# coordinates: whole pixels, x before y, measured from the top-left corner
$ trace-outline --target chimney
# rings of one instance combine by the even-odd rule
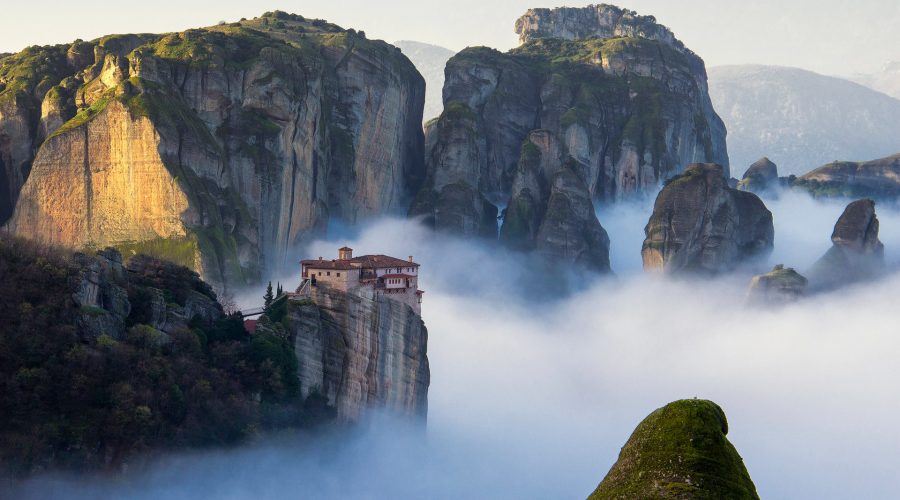
[[[338,252],[338,258],[341,260],[351,260],[352,258],[352,249],[348,247],[344,247],[340,248]]]
[[[319,256],[318,260],[322,261],[323,259],[323,257],[321,256]]]
[[[413,257],[411,254],[408,258],[409,262],[412,263],[413,261]]]

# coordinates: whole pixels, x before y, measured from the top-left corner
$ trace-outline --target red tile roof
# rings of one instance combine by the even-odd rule
[[[318,269],[343,270],[348,270],[354,268],[390,268],[417,267],[421,266],[417,263],[384,255],[366,255],[347,260],[335,259],[328,260],[324,259],[309,259],[300,261],[302,265]]]
[[[251,319],[246,319],[244,322],[244,327],[246,331],[252,334],[256,332],[257,322],[259,320]]]
[[[350,260],[327,260],[312,259],[300,261],[302,265],[310,268],[332,270],[349,270],[354,268]]]
[[[418,267],[420,264],[406,260],[384,255],[363,255],[365,256],[356,257],[351,260],[354,264],[359,264],[363,267],[372,268],[409,267]]]

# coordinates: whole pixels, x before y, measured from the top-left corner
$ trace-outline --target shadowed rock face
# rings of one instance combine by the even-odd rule
[[[404,213],[424,178],[421,120],[425,83],[413,66],[395,47],[328,23],[276,11],[248,21],[163,35],[118,35],[62,46],[29,49],[0,61],[0,186],[20,195],[9,226],[15,234],[43,242],[75,248],[113,246],[177,261],[198,271],[219,289],[255,282],[263,274],[281,268],[294,246],[324,233],[329,220],[351,223],[388,213]]]
[[[900,194],[900,154],[885,158],[866,162],[835,162],[815,169],[799,177],[791,183],[793,187],[806,190],[816,197],[868,197],[876,199],[896,199]]]
[[[711,401],[694,399],[673,402],[653,412],[639,424],[622,449],[616,462],[594,492],[589,496],[589,500],[654,498],[669,499],[758,499],[755,487],[739,454],[727,438],[728,428],[726,417],[721,408]]]
[[[748,295],[748,300],[755,303],[776,305],[796,301],[804,295],[809,281],[792,268],[786,268],[782,265],[776,265],[771,272],[753,277],[749,286]]]
[[[877,277],[884,269],[884,248],[878,237],[879,224],[875,211],[875,202],[870,199],[862,199],[850,203],[836,223],[832,236],[833,245],[820,260],[813,265],[809,272],[811,288],[818,290],[831,289],[856,282]]]
[[[642,250],[644,270],[664,273],[693,272],[715,273],[731,270],[742,264],[766,257],[773,247],[774,231],[772,215],[756,194],[738,191],[729,187],[720,166],[713,164],[690,165],[684,174],[669,181],[657,197],[652,215],[645,229],[646,238]]]
[[[568,17],[567,9],[529,11],[518,24],[524,44],[506,53],[482,47],[468,48],[448,61],[443,92],[444,110],[440,117],[426,124],[426,159],[428,178],[409,214],[433,221],[437,229],[464,235],[497,235],[495,224],[485,218],[483,227],[468,224],[485,203],[507,208],[500,232],[502,241],[516,248],[537,248],[536,236],[551,195],[549,187],[561,168],[576,173],[592,202],[609,202],[657,190],[662,181],[680,172],[686,164],[710,161],[727,166],[724,128],[708,98],[704,63],[651,18],[639,18],[640,29],[627,27],[634,15],[612,7],[611,14]],[[448,196],[456,196],[462,182],[471,190],[474,206],[440,202]],[[435,210],[440,206],[461,216],[442,218],[450,224],[442,224]],[[559,16],[567,17],[562,32],[555,27]]]
[[[559,146],[553,135],[546,131],[536,131],[531,133],[519,163],[519,167],[513,187],[513,195],[505,212],[503,225],[500,234],[500,241],[511,248],[536,252],[551,261],[560,259],[568,263],[574,263],[587,269],[599,272],[609,272],[609,237],[597,219],[589,189],[578,173],[579,169],[577,162],[569,158],[563,166],[557,170],[560,159]]]
[[[739,190],[759,193],[776,187],[779,180],[778,175],[777,166],[767,158],[762,158],[750,166],[737,186]]]

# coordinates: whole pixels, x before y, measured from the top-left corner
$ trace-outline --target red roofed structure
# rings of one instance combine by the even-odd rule
[[[329,260],[322,258],[301,260],[301,275],[304,281],[303,286],[309,281],[310,286],[326,285],[345,291],[361,287],[370,288],[377,293],[408,304],[419,313],[420,309],[422,293],[418,288],[418,274],[420,265],[414,262],[412,256],[405,260],[385,255],[368,255],[353,257],[351,248],[343,247],[338,250],[338,258]]]

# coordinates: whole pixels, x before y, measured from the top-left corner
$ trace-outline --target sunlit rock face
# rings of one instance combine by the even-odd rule
[[[606,15],[607,7],[601,5],[585,16],[569,16],[571,9],[531,10],[517,24],[523,45],[506,53],[483,47],[465,49],[448,61],[443,92],[444,110],[440,117],[426,125],[426,158],[428,177],[410,211],[441,230],[466,235],[498,236],[497,223],[482,215],[492,212],[484,206],[496,206],[501,216],[500,238],[515,248],[538,248],[547,240],[538,236],[558,173],[573,172],[591,203],[610,202],[657,190],[662,181],[681,172],[691,162],[716,162],[728,168],[724,126],[711,107],[703,61],[677,41],[668,30],[649,19],[612,8],[617,14]],[[569,254],[553,251],[552,258],[576,262],[583,253]],[[575,223],[595,233],[594,223],[579,219]],[[603,260],[600,250],[593,252],[595,261]]]
[[[759,499],[755,486],[740,455],[726,436],[729,430],[725,414],[719,406],[712,401],[692,399],[676,401],[654,411],[639,424],[623,447],[616,462],[594,492],[589,496],[589,500],[653,498],[664,499]]]
[[[284,264],[292,246],[323,234],[329,220],[351,224],[382,214],[404,213],[424,178],[421,120],[425,83],[410,62],[394,47],[322,21],[276,12],[248,21],[164,35],[119,35],[71,45],[27,50],[0,61],[0,137],[13,137],[23,129],[34,130],[34,159],[0,139],[0,155],[7,189],[21,193],[9,226],[18,235],[75,248],[116,246],[125,251],[145,251],[192,267],[220,289],[253,282]],[[45,51],[37,64],[33,51]],[[30,176],[19,175],[28,164]]]
[[[427,413],[427,394],[430,381],[430,373],[427,355],[427,330],[420,316],[408,305],[367,289],[357,288],[346,292],[321,285],[312,288],[310,300],[288,303],[288,320],[297,358],[301,392],[305,398],[316,391],[328,398],[329,404],[336,407],[338,420],[355,423],[365,415],[367,410],[378,409],[397,415],[424,420]]]
[[[818,290],[826,290],[878,277],[884,271],[884,246],[879,239],[879,222],[875,212],[875,202],[870,199],[862,199],[850,203],[837,221],[831,238],[833,245],[812,267],[808,272],[811,288]]]
[[[770,253],[773,247],[774,231],[772,214],[755,194],[736,190],[728,186],[721,167],[714,164],[696,164],[690,166],[685,173],[669,181],[657,197],[652,214],[645,229],[646,238],[642,248],[643,267],[647,271],[671,274],[684,272],[717,273],[728,271],[764,258]]]

